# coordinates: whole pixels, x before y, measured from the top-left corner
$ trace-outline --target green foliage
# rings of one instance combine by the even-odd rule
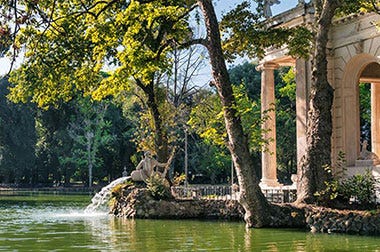
[[[178,186],[182,184],[186,179],[186,174],[183,173],[179,175],[177,172],[174,177],[172,182],[173,184],[173,186]]]
[[[189,181],[195,183],[209,183],[214,184],[218,183],[230,173],[231,161],[231,156],[229,152],[225,146],[220,146],[209,142],[205,139],[200,139],[191,146],[191,153],[189,156],[189,164],[190,170]]]
[[[350,178],[344,180],[340,183],[338,191],[341,196],[348,201],[351,197],[360,204],[366,206],[367,206],[376,202],[375,193],[375,188],[376,180],[368,169],[364,174],[357,174]]]
[[[250,99],[255,101],[259,101],[260,100],[261,88],[261,72],[257,71],[256,68],[257,65],[251,63],[245,62],[241,64],[234,66],[228,70],[230,77],[231,82],[235,85],[242,85],[245,87],[245,91]]]
[[[308,57],[311,48],[312,34],[306,27],[286,28],[267,28],[265,22],[262,21],[260,13],[253,13],[251,10],[251,4],[247,1],[244,2],[225,15],[221,23],[221,28],[225,35],[223,47],[229,57],[233,57],[236,55],[242,56],[246,55],[251,58],[259,57],[263,57],[265,53],[265,48],[271,47],[271,46],[279,48],[285,44],[288,46],[290,55],[300,57]]]
[[[151,82],[156,73],[164,71],[170,67],[170,56],[171,46],[174,41],[181,42],[188,38],[190,31],[186,18],[189,1],[152,1],[142,4],[138,1],[130,1],[126,3],[110,3],[99,1],[95,3],[74,0],[55,2],[54,8],[50,11],[49,6],[40,6],[41,12],[48,11],[54,21],[43,31],[37,27],[29,26],[22,29],[18,37],[19,43],[26,45],[25,62],[21,68],[12,74],[12,82],[18,84],[12,88],[10,96],[14,101],[20,101],[24,102],[30,99],[42,107],[58,104],[59,101],[68,101],[75,95],[78,90],[99,100],[110,95],[116,95],[130,89],[132,79],[139,79],[142,83],[146,84]],[[112,63],[115,67],[106,79],[101,77],[100,72],[106,65]]]
[[[112,126],[110,121],[105,120],[105,115],[109,106],[105,101],[101,103],[97,102],[93,102],[88,99],[83,98],[78,100],[78,110],[76,116],[72,118],[67,130],[74,143],[72,151],[69,155],[61,157],[60,161],[63,164],[72,163],[75,167],[79,168],[76,175],[80,178],[89,176],[87,172],[90,166],[96,171],[100,169],[103,165],[103,161],[99,155],[100,148],[112,145],[115,138],[115,136],[111,135],[109,131],[110,127]],[[108,174],[103,174],[103,177],[98,177],[99,180]],[[96,174],[100,174],[99,170]]]
[[[161,177],[159,174],[154,174],[148,178],[146,182],[147,186],[147,188],[152,197],[157,200],[163,199],[167,199],[171,198],[171,193],[169,184],[166,179]]]
[[[330,175],[330,179],[327,181],[325,181],[325,189],[316,193],[315,195],[319,203],[323,205],[329,205],[333,206],[337,203],[339,204],[343,204],[343,206],[349,206],[351,200],[363,207],[367,208],[372,206],[376,201],[375,194],[375,188],[376,180],[368,169],[364,174],[357,174],[351,177],[347,178],[345,176],[346,169],[345,164],[345,155],[341,151],[338,155],[338,159],[336,163],[336,167],[334,169],[335,173],[333,175],[333,170],[329,167],[325,168]]]
[[[337,14],[339,16],[347,15],[349,14],[361,12],[368,12],[375,11],[375,12],[379,9],[380,5],[378,0],[344,0],[341,5],[339,9],[338,7]]]
[[[218,96],[210,92],[211,93],[206,94],[200,103],[194,107],[190,115],[190,119],[188,123],[192,129],[208,142],[218,145],[224,145],[227,137],[227,134],[225,128],[223,116],[223,111]],[[248,137],[251,150],[259,150],[263,144],[263,141],[261,137],[261,125],[262,121],[260,109],[257,103],[249,99],[243,86],[234,86],[233,88],[237,103],[236,109],[242,120],[243,127]]]
[[[342,151],[338,153],[338,158],[336,164],[336,169],[333,169],[337,171],[337,172],[334,177],[333,170],[331,167],[324,167],[328,175],[329,173],[329,180],[325,181],[324,180],[325,188],[326,189],[316,192],[315,195],[317,198],[317,200],[320,204],[327,205],[332,201],[336,199],[339,195],[339,189],[340,183],[339,181],[343,179],[345,170],[345,165],[346,161],[345,159],[345,155]]]
[[[227,136],[224,125],[223,118],[223,114],[218,96],[214,93],[205,91],[204,93],[199,93],[201,102],[192,109],[188,123],[193,130],[202,138],[204,138],[208,141],[218,145],[224,145],[224,142]]]
[[[360,83],[359,86],[359,99],[360,113],[361,141],[366,140],[370,143],[371,129],[371,84],[367,83]]]
[[[280,178],[283,182],[290,183],[291,174],[296,173],[297,159],[296,148],[297,150],[296,135],[296,93],[295,72],[293,68],[280,68],[276,74],[276,88],[275,92],[276,96],[276,109],[277,139],[277,156],[279,175]]]
[[[34,117],[36,110],[34,106],[30,104],[16,104],[12,103],[6,99],[9,85],[7,79],[1,79],[0,82],[0,182],[2,181],[8,183],[34,183],[37,181],[37,177],[35,173],[35,163],[36,159],[34,150],[37,140]]]

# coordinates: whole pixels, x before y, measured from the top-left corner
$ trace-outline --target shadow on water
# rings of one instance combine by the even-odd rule
[[[197,221],[191,220],[133,220],[113,217],[103,212],[88,213],[83,211],[90,201],[90,196],[69,196],[45,195],[37,196],[14,196],[14,198],[0,196],[0,251],[359,251],[375,251],[380,249],[380,238],[376,237],[349,236],[345,235],[312,234],[304,231],[284,229],[254,229],[246,230],[242,222]]]

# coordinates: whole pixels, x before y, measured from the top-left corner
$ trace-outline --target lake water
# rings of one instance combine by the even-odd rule
[[[316,251],[380,251],[380,237],[371,237],[340,235],[314,234],[303,231],[280,229],[262,229],[246,230],[243,222],[192,221],[166,220],[129,220],[117,218],[104,213],[84,214],[84,208],[90,201],[91,196],[75,195],[48,195],[28,193],[24,196],[8,195],[0,195],[0,251]]]

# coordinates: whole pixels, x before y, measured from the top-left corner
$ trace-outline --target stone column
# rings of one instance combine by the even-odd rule
[[[296,62],[296,115],[296,120],[297,152],[297,168],[299,166],[301,158],[305,155],[306,150],[307,124],[309,105],[309,89],[311,74],[311,62],[303,59],[297,59]]]
[[[372,147],[371,152],[375,153],[376,155],[380,157],[380,83],[372,83],[371,86],[371,134],[372,142],[371,140]]]
[[[260,186],[263,187],[270,187],[281,186],[278,182],[277,177],[276,146],[276,126],[275,103],[275,92],[274,73],[274,69],[278,67],[278,65],[273,63],[266,63],[258,66],[258,70],[262,70],[261,79],[261,108],[262,116],[267,117],[262,126],[263,130],[263,137],[268,143],[265,148],[262,152],[262,176]]]

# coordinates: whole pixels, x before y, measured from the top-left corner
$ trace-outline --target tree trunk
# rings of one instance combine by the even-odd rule
[[[332,124],[332,116],[331,112],[333,100],[333,89],[328,81],[327,74],[327,50],[328,36],[335,11],[339,4],[337,0],[325,0],[322,6],[316,6],[317,10],[321,10],[320,15],[317,15],[317,30],[315,46],[314,63],[312,75],[312,81],[310,102],[309,119],[307,130],[307,148],[306,153],[302,158],[300,168],[298,175],[297,202],[302,203],[313,203],[315,200],[315,193],[325,188],[325,182],[328,176],[325,168],[331,166],[331,146]]]
[[[262,192],[259,186],[259,181],[255,171],[253,161],[250,155],[247,137],[244,135],[240,117],[239,117],[235,108],[236,106],[235,97],[234,97],[221,46],[221,42],[219,28],[213,5],[211,0],[197,0],[203,14],[207,31],[207,47],[210,57],[213,78],[224,109],[224,116],[228,138],[228,147],[231,153],[236,170],[240,189],[240,195],[239,200],[245,211],[245,219],[247,227],[261,227],[269,224],[270,206]]]
[[[155,149],[157,156],[158,161],[164,163],[168,161],[168,155],[169,157],[168,148],[168,140],[166,135],[162,124],[162,120],[161,116],[156,99],[154,89],[154,81],[152,80],[148,85],[144,85],[141,81],[137,80],[137,84],[144,92],[147,98],[147,105],[152,114],[154,126],[154,143]]]

